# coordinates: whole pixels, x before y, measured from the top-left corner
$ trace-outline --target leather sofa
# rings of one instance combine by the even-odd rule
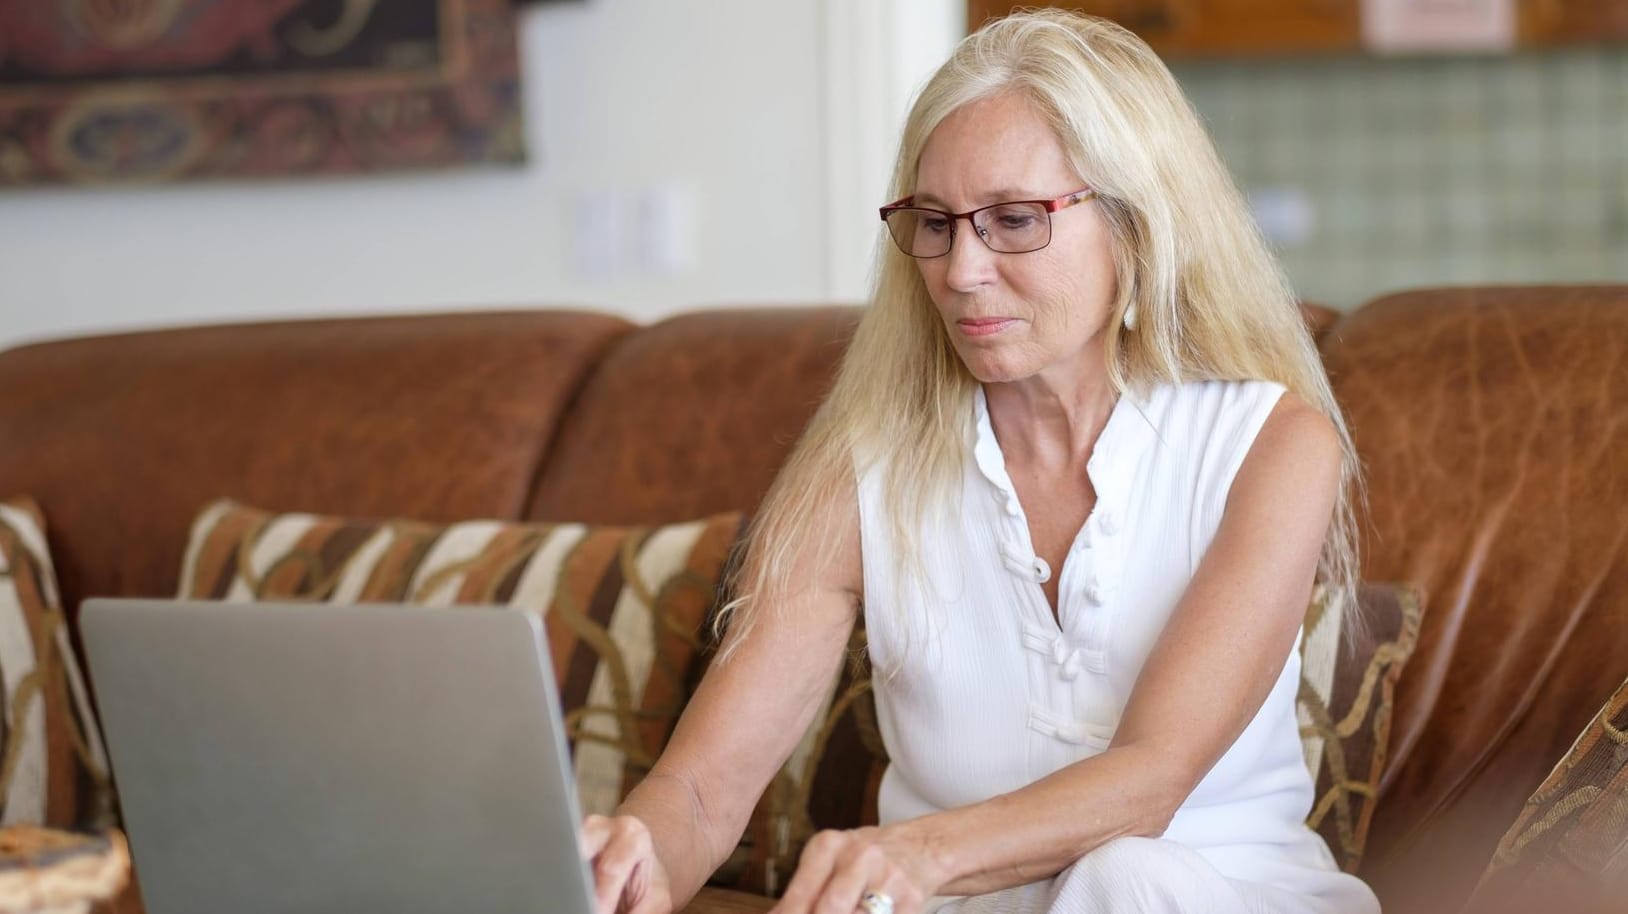
[[[606,314],[552,310],[204,326],[39,343],[0,353],[0,495],[29,493],[43,506],[69,617],[86,595],[171,596],[191,520],[201,505],[222,494],[274,509],[447,521],[476,517],[650,524],[754,507],[822,393],[858,314],[852,307],[819,306],[693,312],[643,327]],[[1418,290],[1381,298],[1335,322],[1333,312],[1309,310],[1367,471],[1363,562],[1367,580],[1415,582],[1427,596],[1419,645],[1398,686],[1390,752],[1363,869],[1390,914],[1438,914],[1461,906],[1506,826],[1628,669],[1628,286]],[[766,909],[764,900],[722,893],[699,898],[692,912]]]

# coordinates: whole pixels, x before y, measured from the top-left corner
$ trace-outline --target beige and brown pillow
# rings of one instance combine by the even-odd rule
[[[1534,793],[1500,843],[1465,912],[1555,911],[1570,914],[1621,912],[1628,897],[1628,684],[1626,680],[1610,697],[1564,757]]]
[[[1350,614],[1335,611],[1321,589],[1309,604],[1302,647],[1302,678],[1297,707],[1308,768],[1314,773],[1317,796],[1307,824],[1323,836],[1343,868],[1354,872],[1360,860],[1386,755],[1395,681],[1415,645],[1420,621],[1420,599],[1412,588],[1363,584],[1357,596],[1362,624],[1349,631]],[[785,888],[807,839],[820,828],[843,828],[877,821],[876,797],[887,762],[876,720],[862,630],[855,630],[848,657],[816,721],[757,806],[733,868],[719,875],[730,885],[772,895]]]
[[[1353,873],[1359,867],[1376,803],[1376,795],[1388,753],[1395,684],[1416,645],[1421,621],[1421,598],[1416,590],[1404,586],[1365,584],[1358,587],[1356,613],[1344,612],[1319,588],[1309,607],[1303,630],[1301,679],[1296,708],[1308,770],[1314,775],[1316,798],[1306,823],[1323,837],[1343,869]]]
[[[222,500],[207,507],[195,521],[180,584],[180,598],[232,601],[397,602],[425,605],[483,604],[509,606],[541,614],[558,680],[584,810],[608,813],[646,772],[662,750],[701,669],[702,626],[714,601],[718,580],[741,525],[740,514],[724,514],[693,522],[650,527],[472,521],[442,525],[403,520],[368,520],[294,513],[277,514]]]
[[[69,827],[101,827],[112,823],[113,805],[106,756],[77,661],[71,647],[45,537],[45,524],[38,506],[30,499],[19,497],[0,502],[0,675],[4,689],[4,713],[0,731],[0,824]]]

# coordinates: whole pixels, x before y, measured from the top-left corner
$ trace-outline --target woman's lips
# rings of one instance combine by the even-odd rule
[[[958,319],[957,324],[966,335],[976,337],[991,335],[999,332],[1017,321],[1011,318],[987,318],[983,319]]]

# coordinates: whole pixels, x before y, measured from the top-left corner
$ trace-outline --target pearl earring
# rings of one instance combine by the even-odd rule
[[[1126,307],[1123,316],[1123,323],[1126,330],[1134,330],[1136,322],[1136,306],[1134,302]]]

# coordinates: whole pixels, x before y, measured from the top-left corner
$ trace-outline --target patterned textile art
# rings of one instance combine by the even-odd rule
[[[1623,911],[1628,894],[1628,684],[1627,680],[1610,697],[1567,754],[1534,793],[1502,840],[1466,911],[1491,912],[1544,910],[1574,914]]]
[[[0,675],[4,688],[3,726],[0,730],[0,825],[44,825],[61,828],[98,828],[113,824],[113,801],[107,759],[69,638],[46,545],[42,515],[33,500],[18,498],[0,501]]]
[[[1419,595],[1409,588],[1364,583],[1356,596],[1364,625],[1347,634],[1345,613],[1334,612],[1320,589],[1308,607],[1302,646],[1302,676],[1297,711],[1308,769],[1314,773],[1317,797],[1307,823],[1324,837],[1342,868],[1354,872],[1360,862],[1388,744],[1395,681],[1416,643],[1421,612]],[[877,822],[876,798],[887,761],[876,720],[862,627],[850,642],[849,660],[836,678],[825,705],[786,765],[778,772],[753,814],[751,823],[734,857],[714,881],[772,896],[785,888],[805,843],[816,830]]]
[[[523,160],[514,12],[503,0],[0,0],[0,185],[343,173]]]
[[[440,526],[404,520],[375,521],[301,514],[274,514],[222,500],[207,507],[195,521],[182,572],[179,597],[233,602],[289,600],[332,603],[395,602],[442,606],[461,604],[504,605],[541,615],[558,681],[583,810],[608,814],[648,770],[666,742],[703,665],[700,632],[713,605],[719,577],[742,524],[739,513],[659,527],[593,527],[585,525],[473,521]]]

